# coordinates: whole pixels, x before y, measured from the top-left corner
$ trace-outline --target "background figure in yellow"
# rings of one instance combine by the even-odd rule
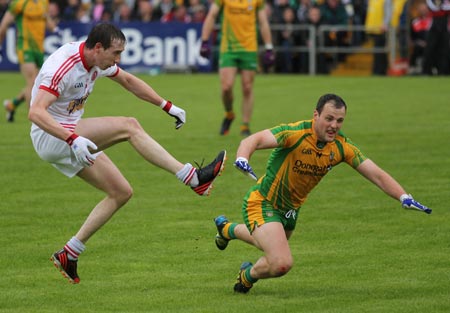
[[[258,36],[257,32],[258,24],[262,39],[265,45],[265,52],[263,61],[266,66],[271,66],[274,62],[274,57],[271,33],[266,13],[264,9],[264,0],[235,1],[231,0],[215,0],[211,5],[203,25],[201,37],[202,41],[200,53],[202,57],[208,58],[211,53],[209,38],[214,29],[216,19],[221,13],[221,35],[219,65],[219,72],[221,84],[221,96],[225,111],[225,116],[220,131],[220,135],[227,135],[235,115],[233,108],[233,87],[238,71],[240,71],[243,97],[242,102],[242,116],[241,135],[246,136],[250,135],[249,125],[253,110],[254,101],[253,86],[255,74],[258,67]]]
[[[392,0],[368,0],[367,8],[367,12],[365,24],[368,35],[373,38],[374,44],[374,48],[380,49],[386,47],[386,34],[389,28],[392,14]],[[388,58],[386,52],[375,52],[374,57],[372,70],[372,74],[377,75],[386,75],[388,66]]]
[[[25,0],[11,0],[7,11],[3,17],[0,26],[0,46],[3,43],[8,27],[15,22],[16,30],[16,49],[20,70],[26,81],[26,85],[16,98],[4,101],[4,105],[7,112],[7,119],[10,123],[14,121],[14,114],[17,107],[24,101],[29,105],[31,94],[31,90],[36,76],[44,60],[44,42],[46,27],[53,31],[56,25],[46,17],[48,5],[48,0],[35,0],[31,1]]]

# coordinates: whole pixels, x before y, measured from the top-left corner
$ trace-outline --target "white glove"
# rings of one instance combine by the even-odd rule
[[[237,169],[252,179],[256,180],[258,179],[256,175],[253,171],[252,167],[248,164],[248,160],[246,158],[242,157],[238,157],[235,162],[234,165]]]
[[[165,100],[161,103],[160,107],[171,116],[175,118],[176,119],[175,124],[175,128],[178,129],[182,126],[183,126],[186,121],[186,114],[184,110],[178,107],[171,102],[169,101],[165,101]]]
[[[80,162],[84,167],[93,165],[95,160],[99,153],[91,153],[89,149],[90,148],[93,150],[97,150],[97,146],[93,142],[86,138],[73,133],[66,141],[71,148],[78,162]]]

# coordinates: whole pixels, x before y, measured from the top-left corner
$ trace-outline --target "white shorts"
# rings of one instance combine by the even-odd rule
[[[82,164],[78,162],[70,147],[66,142],[47,133],[34,124],[32,124],[30,135],[35,150],[41,159],[48,162],[65,175],[69,177],[73,177],[85,167]]]

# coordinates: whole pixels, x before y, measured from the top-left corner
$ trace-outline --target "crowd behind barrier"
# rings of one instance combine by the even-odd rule
[[[403,64],[402,74],[450,75],[450,45],[449,32],[450,0],[439,1],[427,0],[267,0],[265,8],[271,24],[276,55],[276,63],[273,68],[261,70],[282,73],[327,74],[338,64],[345,61],[348,55],[355,52],[374,53],[374,62],[372,71],[373,75],[386,75],[397,62]],[[102,21],[108,21],[128,25],[141,25],[138,29],[144,29],[151,23],[158,34],[161,28],[176,29],[182,24],[198,32],[205,17],[211,0],[50,0],[48,15],[59,23],[69,25],[73,23],[90,25]],[[195,60],[187,64],[166,64],[168,68],[184,70],[193,68],[208,71],[217,69],[217,59],[212,59],[210,64],[205,67],[205,60]],[[10,0],[0,0],[0,15],[4,13]],[[0,70],[5,69],[0,62]],[[218,35],[213,40],[217,43]],[[197,47],[197,42],[191,50]]]

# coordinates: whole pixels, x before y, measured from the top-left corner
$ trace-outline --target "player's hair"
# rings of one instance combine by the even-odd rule
[[[99,23],[92,28],[86,40],[85,45],[87,48],[91,49],[95,47],[96,43],[101,43],[104,49],[108,49],[111,45],[114,40],[117,40],[121,42],[126,42],[125,36],[121,30],[112,24],[108,23]]]
[[[326,103],[330,103],[337,109],[344,107],[346,112],[347,106],[345,102],[340,96],[333,94],[323,94],[319,99],[316,106],[316,110],[319,114],[320,115]]]

